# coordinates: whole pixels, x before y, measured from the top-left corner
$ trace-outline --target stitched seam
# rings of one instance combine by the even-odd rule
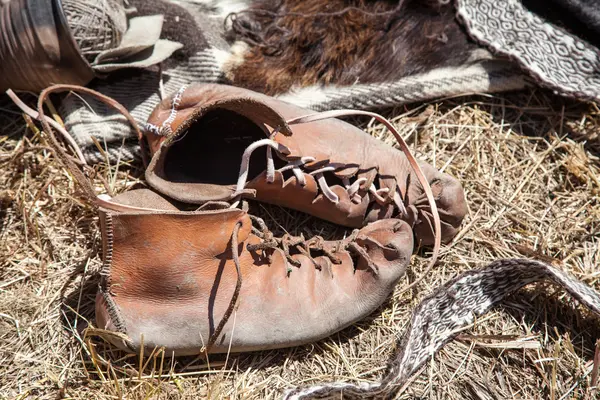
[[[171,106],[170,116],[162,123],[160,130],[162,135],[169,134],[172,132],[171,124],[176,118],[178,112],[177,108],[181,102],[184,93],[188,86],[184,85],[178,91],[173,98]]]
[[[110,272],[112,263],[113,253],[113,243],[114,239],[113,226],[113,222],[112,215],[105,213],[104,216],[104,234],[106,238],[106,253],[104,256],[103,264],[100,272],[103,277],[107,279],[107,283],[110,276]]]
[[[159,127],[156,125],[150,123],[146,123],[145,126],[146,131],[148,131],[152,133],[157,135],[162,136],[162,133]]]
[[[112,265],[114,235],[112,215],[105,213],[104,222],[105,227],[104,232],[106,236],[106,251],[101,272],[102,278],[99,286],[99,290],[106,304],[107,311],[117,331],[126,334],[125,324],[120,314],[119,308],[111,296],[109,287],[110,285],[110,273]]]
[[[116,331],[126,334],[126,329],[125,324],[123,320],[120,315],[120,311],[119,311],[118,307],[108,291],[104,288],[103,288],[101,283],[100,289],[100,293],[101,293],[106,304],[106,308],[109,315],[111,319],[111,321],[115,327]]]

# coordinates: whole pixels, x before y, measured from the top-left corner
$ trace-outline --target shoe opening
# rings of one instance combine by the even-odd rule
[[[249,145],[256,141],[266,138],[267,135],[263,129],[249,119],[233,111],[223,109],[211,110],[195,122],[171,146],[164,158],[164,180],[180,183],[197,183],[221,185],[233,185],[237,182],[243,153]],[[260,147],[253,152],[250,162],[248,180],[253,179],[266,169],[266,147]],[[285,162],[277,157],[274,151],[275,169],[284,166]]]

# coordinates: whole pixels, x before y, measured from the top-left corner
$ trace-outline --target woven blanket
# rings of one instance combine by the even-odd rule
[[[457,19],[464,25],[472,39],[482,44],[481,49],[469,55],[469,59],[459,65],[445,66],[433,65],[417,73],[409,73],[398,78],[371,83],[315,85],[307,87],[293,87],[277,96],[287,101],[314,110],[342,108],[372,109],[430,100],[441,97],[475,93],[489,93],[522,89],[531,81],[564,95],[586,99],[600,99],[600,54],[595,46],[531,12],[519,0],[456,0]],[[183,43],[184,47],[158,69],[120,71],[105,79],[92,82],[91,87],[116,99],[127,107],[141,126],[161,98],[192,82],[208,82],[231,83],[226,70],[234,58],[238,43],[225,39],[228,26],[225,21],[230,13],[239,12],[250,6],[249,1],[203,0],[136,0],[129,3],[137,8],[137,16],[160,14],[164,15],[163,36],[167,39]],[[131,160],[139,157],[139,148],[128,125],[104,106],[92,99],[70,96],[62,104],[60,112],[68,128],[84,151],[87,162],[94,163],[105,159],[107,154],[112,159]],[[105,146],[106,154],[102,155],[94,144],[93,137]],[[484,47],[492,51],[494,57]]]
[[[508,56],[518,64],[541,86],[549,88],[562,95],[588,100],[600,100],[600,53],[596,47],[582,38],[591,35],[590,39],[597,38],[600,32],[571,34],[561,27],[555,25],[543,17],[548,11],[540,11],[540,15],[530,11],[518,0],[457,0],[458,17],[464,24],[471,37],[486,46],[494,52]],[[569,27],[575,27],[583,22],[600,24],[600,15],[581,21],[568,21]],[[589,1],[595,4],[595,10],[600,14],[600,1]],[[567,4],[586,3],[578,0],[561,2]],[[555,12],[561,7],[556,5]]]

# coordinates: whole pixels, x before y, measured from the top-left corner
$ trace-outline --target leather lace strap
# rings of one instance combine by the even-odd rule
[[[228,321],[235,308],[242,284],[242,275],[240,265],[238,250],[238,234],[241,226],[241,222],[238,222],[234,227],[231,238],[231,251],[237,274],[237,280],[235,288],[226,311],[221,319],[219,324],[211,335],[205,347],[201,349],[201,353],[208,353],[220,335],[225,325]]]
[[[145,166],[147,163],[143,143],[143,135],[137,124],[126,108],[115,100],[94,90],[82,86],[65,84],[57,84],[49,87],[40,93],[36,111],[25,105],[13,91],[9,89],[6,93],[11,99],[23,112],[41,123],[52,147],[56,155],[69,171],[83,191],[86,200],[92,205],[118,211],[159,211],[151,209],[121,205],[110,201],[102,196],[97,196],[90,181],[76,163],[85,168],[87,165],[79,147],[66,130],[57,122],[45,115],[43,104],[51,93],[81,92],[92,96],[116,110],[124,116],[134,129],[142,148],[142,155]],[[76,161],[68,154],[56,138],[52,128],[56,129],[72,147],[77,156]]]

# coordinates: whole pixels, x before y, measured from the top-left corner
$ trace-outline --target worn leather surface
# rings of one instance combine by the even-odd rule
[[[102,291],[108,295],[115,308],[114,313],[130,342],[115,340],[116,345],[128,351],[139,351],[142,341],[148,350],[164,346],[168,355],[197,354],[221,320],[235,288],[237,276],[230,249],[230,241],[235,223],[242,222],[238,237],[240,264],[243,282],[236,309],[210,352],[227,352],[230,345],[233,352],[269,349],[299,345],[324,338],[373,312],[388,296],[397,282],[404,274],[413,249],[413,235],[409,225],[396,219],[385,219],[370,224],[362,229],[356,240],[378,268],[378,275],[373,272],[359,255],[356,266],[348,250],[336,252],[342,264],[333,264],[324,256],[314,257],[320,270],[304,255],[299,254],[292,257],[302,263],[300,267],[290,266],[281,250],[273,250],[271,261],[257,252],[248,251],[246,245],[262,241],[252,233],[249,216],[239,209],[187,212],[179,211],[167,201],[147,190],[135,190],[113,200],[125,204],[146,207],[162,207],[165,211],[121,213],[107,210],[101,211],[112,223],[103,225],[103,237],[106,243],[105,256],[109,261],[108,278]],[[111,317],[110,307],[99,292],[96,305],[96,320],[99,328],[117,330],[117,324]],[[335,243],[327,241],[326,247],[333,251]]]
[[[169,119],[169,127],[161,135],[146,130],[146,136],[154,155],[146,173],[148,183],[163,194],[181,201],[200,204],[206,201],[231,199],[236,188],[232,185],[222,186],[199,183],[177,183],[163,179],[164,160],[172,142],[190,133],[189,128],[209,110],[234,100],[237,112],[242,113],[264,128],[280,127],[280,133],[275,134],[274,139],[288,148],[290,153],[279,155],[288,161],[307,156],[315,157],[315,161],[306,165],[306,172],[329,163],[337,165],[335,176],[342,177],[367,178],[359,193],[364,200],[357,204],[351,201],[344,187],[335,184],[330,188],[341,198],[338,204],[331,203],[320,191],[314,178],[306,173],[307,183],[303,188],[294,176],[284,182],[282,175],[277,173],[275,183],[267,183],[264,174],[247,183],[246,188],[253,189],[258,200],[295,209],[344,226],[359,227],[378,219],[392,216],[393,205],[374,205],[367,190],[374,181],[379,188],[388,188],[392,194],[398,187],[408,212],[403,218],[413,226],[417,239],[423,244],[433,244],[433,232],[429,208],[422,187],[414,176],[407,159],[403,153],[343,121],[334,119],[287,126],[283,121],[312,113],[310,111],[249,90],[224,85],[204,84],[188,87],[174,103],[173,98],[166,99],[154,110],[148,121],[151,126],[161,126]],[[449,241],[455,234],[467,210],[463,189],[456,179],[437,170],[425,162],[420,164],[434,191],[442,223],[442,240]],[[223,149],[198,149],[199,158],[203,151],[227,151]],[[274,114],[266,118],[265,108],[272,109]],[[204,134],[218,134],[218,132],[200,132]],[[271,130],[265,130],[266,138]]]

